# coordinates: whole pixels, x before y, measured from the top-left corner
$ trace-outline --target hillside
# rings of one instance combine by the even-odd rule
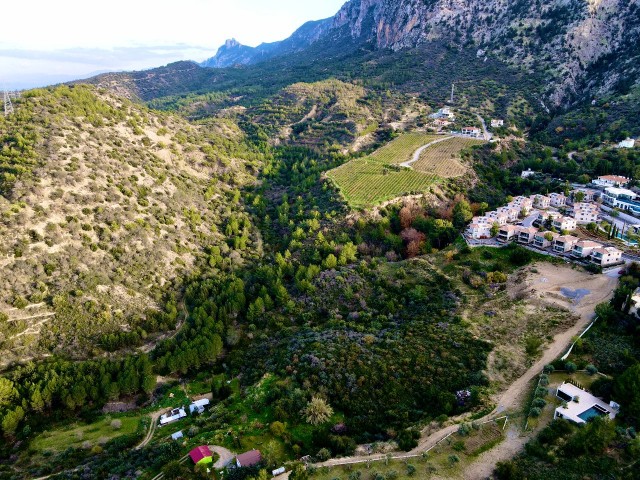
[[[230,199],[236,195],[233,189],[254,178],[243,172],[250,166],[249,153],[241,144],[243,134],[233,123],[221,121],[192,126],[176,116],[157,113],[90,87],[60,88],[27,92],[16,105],[17,115],[0,119],[0,140],[4,147],[1,165],[4,179],[0,201],[0,264],[4,272],[0,279],[0,349],[3,365],[16,359],[63,352],[77,357],[141,345],[152,340],[154,334],[175,328],[183,314],[175,303],[168,318],[153,314],[170,303],[185,276],[195,269],[205,250],[215,247],[233,263],[242,263],[242,255],[228,247],[224,226],[240,212],[230,210]],[[247,231],[249,251],[259,240],[255,233]]]

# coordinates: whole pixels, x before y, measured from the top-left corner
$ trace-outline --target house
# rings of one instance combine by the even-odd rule
[[[576,243],[573,247],[571,252],[571,256],[579,259],[586,258],[590,257],[592,253],[595,249],[604,247],[599,243],[587,240],[583,240]]]
[[[568,383],[564,383],[556,390],[556,396],[564,401],[565,405],[556,408],[553,419],[562,418],[578,424],[584,424],[591,418],[598,416],[605,416],[611,419],[614,419],[619,410],[619,405],[614,402],[607,403],[588,392]]]
[[[533,202],[530,198],[522,196],[518,196],[513,199],[508,205],[509,207],[516,208],[523,210],[528,213],[533,207]]]
[[[618,144],[617,147],[617,148],[621,149],[622,148],[634,148],[635,144],[635,139],[628,138]]]
[[[544,249],[550,247],[554,242],[560,235],[557,233],[546,231],[544,232],[539,232],[534,235],[533,245],[537,248]]]
[[[561,231],[574,231],[577,227],[577,223],[575,219],[570,217],[561,216],[561,217],[554,219],[552,223],[553,227]]]
[[[557,253],[566,253],[572,251],[573,247],[580,239],[574,236],[568,235],[562,235],[554,239],[553,246],[553,251]]]
[[[491,127],[494,128],[499,128],[504,126],[504,120],[500,119],[492,119],[491,122]]]
[[[519,234],[517,226],[511,225],[506,225],[501,227],[498,234],[497,238],[498,242],[505,243],[517,240]]]
[[[529,168],[528,170],[524,171],[522,171],[521,176],[521,178],[525,179],[536,175],[540,173],[538,172],[533,171]]]
[[[503,213],[499,213],[496,211],[492,211],[487,213],[484,215],[490,219],[491,219],[491,223],[497,223],[501,226],[506,225],[508,222],[508,217],[507,215]]]
[[[160,424],[161,426],[169,424],[179,420],[187,416],[183,406],[179,408],[173,409],[169,413],[163,414],[160,418]]]
[[[213,454],[208,446],[199,446],[190,451],[189,455],[194,463],[194,464],[198,465],[203,464],[208,464],[212,463],[213,459]]]
[[[429,117],[433,119],[445,119],[445,118],[451,121],[455,121],[455,115],[450,108],[451,107],[444,107],[440,109],[435,113],[430,115]]]
[[[238,468],[247,467],[253,466],[258,464],[262,461],[261,452],[258,450],[252,450],[239,455],[236,458],[236,463]]]
[[[533,195],[529,198],[532,200],[533,204],[534,207],[542,209],[546,209],[550,207],[551,201],[550,197],[543,195]]]
[[[560,193],[551,193],[549,196],[551,206],[556,207],[561,207],[565,206],[567,202],[567,198],[564,194]]]
[[[578,225],[582,225],[592,223],[598,223],[599,209],[597,205],[592,203],[575,203],[573,210],[574,210],[573,215]]]
[[[182,431],[180,431],[173,433],[171,436],[172,440],[176,441],[183,438],[184,436]]]
[[[538,229],[534,227],[517,227],[518,236],[517,238],[517,242],[523,244],[529,244],[533,242],[535,235],[538,231]]]
[[[521,212],[521,210],[520,209],[515,207],[508,206],[506,207],[501,207],[496,210],[499,214],[505,214],[507,217],[507,221],[510,222],[516,222],[518,219]]]
[[[436,119],[434,122],[435,125],[442,128],[447,127],[453,124],[451,121],[442,119]]]
[[[491,234],[492,224],[490,223],[471,223],[467,229],[466,233],[469,238],[476,239],[484,239],[491,238]]]
[[[286,472],[286,468],[284,467],[280,467],[280,468],[273,470],[272,471],[272,475],[273,477],[277,477],[277,476],[285,473]]]
[[[192,415],[195,411],[199,414],[203,413],[206,407],[210,404],[210,400],[205,398],[205,399],[198,400],[189,405],[189,410]]]
[[[583,197],[580,201],[590,202],[594,201],[600,195],[599,191],[592,189],[583,188],[579,188],[571,191],[571,197],[574,202],[578,193],[582,193]]]
[[[603,203],[615,208],[619,208],[625,210],[630,210],[634,213],[640,213],[640,203],[636,202],[638,195],[632,191],[627,189],[614,187],[608,187],[602,196],[603,200]]]
[[[541,213],[540,211],[536,220],[537,223],[542,224],[546,223],[548,221],[552,223],[553,223],[553,221],[562,217],[564,216],[558,212],[550,211],[542,211]]]
[[[613,247],[601,247],[593,250],[590,260],[593,264],[603,267],[619,264],[623,262],[622,258],[623,252]]]
[[[462,135],[469,136],[475,138],[479,138],[481,135],[481,131],[479,128],[475,127],[463,127],[461,131]]]
[[[623,187],[629,183],[630,179],[626,177],[622,176],[610,175],[605,176],[601,176],[597,179],[592,181],[593,184],[603,187]]]

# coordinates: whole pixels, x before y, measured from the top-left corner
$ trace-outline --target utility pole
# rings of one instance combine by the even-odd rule
[[[4,89],[4,113],[5,117],[15,112],[14,111],[14,110],[8,90]]]
[[[450,102],[453,106],[454,101],[455,85],[453,82],[452,84],[451,95]]]

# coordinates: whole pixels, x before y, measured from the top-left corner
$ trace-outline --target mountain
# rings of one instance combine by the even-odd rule
[[[639,1],[603,0],[555,0],[548,2],[533,2],[526,0],[365,0],[349,0],[333,18],[305,25],[287,40],[271,44],[264,44],[254,49],[231,41],[221,48],[216,56],[202,64],[207,67],[224,67],[251,64],[302,50],[319,41],[329,39],[338,43],[347,39],[373,44],[379,50],[401,51],[436,42],[444,42],[455,48],[473,50],[479,56],[495,57],[526,71],[543,71],[550,80],[544,95],[550,106],[566,105],[576,100],[618,91],[637,81],[640,55],[640,9]]]
[[[220,47],[215,56],[201,63],[200,66],[211,68],[222,68],[255,63],[279,56],[302,51],[321,37],[332,27],[332,18],[316,21],[311,21],[306,23],[285,40],[271,43],[264,43],[256,47],[250,47],[241,44],[234,39],[228,40]]]

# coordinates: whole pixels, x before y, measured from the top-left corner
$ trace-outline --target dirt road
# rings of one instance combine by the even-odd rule
[[[135,450],[139,450],[145,446],[150,442],[157,427],[159,417],[167,410],[166,408],[159,411],[152,413],[150,417],[150,424],[149,429],[145,437],[142,442],[135,447]]]
[[[518,410],[523,407],[533,381],[541,372],[544,366],[562,355],[570,346],[573,338],[581,333],[589,324],[594,316],[594,310],[596,305],[611,298],[618,279],[602,275],[594,275],[566,266],[558,266],[546,263],[541,263],[535,266],[537,273],[529,274],[521,288],[529,292],[529,294],[542,300],[568,309],[579,317],[576,324],[562,333],[557,334],[538,360],[523,375],[510,385],[508,389],[495,397],[497,407],[493,412],[477,421],[485,421],[495,417],[502,412]],[[488,478],[493,471],[497,462],[511,458],[523,448],[530,437],[520,435],[519,430],[511,426],[504,441],[489,451],[481,455],[465,472],[463,478],[470,480],[478,480]],[[423,437],[416,448],[406,454],[400,453],[392,456],[398,459],[415,457],[428,450],[445,437],[458,430],[458,425],[454,424]],[[384,460],[387,456],[383,454],[364,457],[346,457],[316,464],[316,466],[333,466]],[[561,293],[582,290],[582,294],[575,301]]]
[[[412,168],[411,165],[419,160],[421,155],[423,151],[432,146],[441,142],[451,139],[455,137],[448,136],[434,141],[427,144],[417,149],[413,155],[412,159],[406,162],[400,164],[400,167]]]

